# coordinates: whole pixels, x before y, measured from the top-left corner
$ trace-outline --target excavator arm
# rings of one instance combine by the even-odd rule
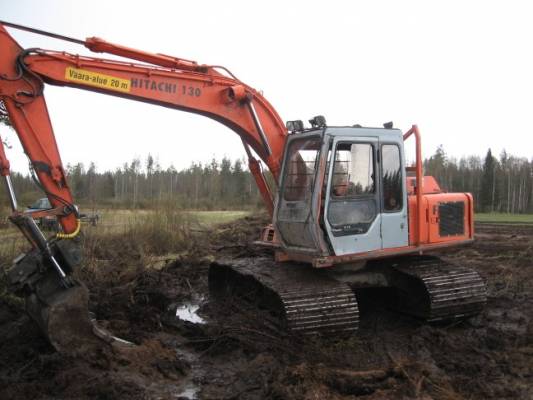
[[[66,234],[74,233],[79,227],[71,193],[68,186],[43,94],[44,83],[87,90],[148,103],[202,115],[222,123],[240,135],[247,153],[251,170],[268,210],[272,213],[273,205],[272,196],[261,170],[260,164],[252,155],[250,148],[264,161],[276,180],[279,174],[282,155],[287,132],[281,118],[269,103],[260,93],[232,76],[221,74],[222,67],[209,66],[168,56],[148,53],[109,43],[97,38],[87,39],[83,44],[93,51],[110,53],[153,65],[86,57],[61,52],[38,49],[23,50],[4,28],[0,25],[0,47],[2,51],[0,62],[0,97],[4,102],[11,121],[39,179],[53,206],[66,208],[59,219]]]
[[[109,43],[97,38],[80,41],[52,34],[47,35],[80,43],[91,50],[129,58],[129,62],[75,55],[63,52],[38,49],[24,49],[9,35],[4,26],[9,24],[0,22],[0,103],[4,103],[0,111],[6,113],[17,134],[30,161],[37,182],[49,199],[53,209],[43,212],[59,219],[63,232],[51,239],[46,239],[30,214],[18,210],[14,191],[9,176],[9,164],[0,140],[0,174],[6,182],[13,212],[10,218],[32,244],[32,250],[16,260],[8,275],[8,281],[13,291],[25,297],[27,310],[57,350],[67,353],[79,353],[103,339],[108,342],[112,337],[91,322],[88,311],[88,293],[83,284],[72,278],[72,273],[80,261],[80,251],[75,239],[80,230],[79,217],[63,166],[48,112],[44,94],[45,83],[92,91],[202,115],[215,120],[230,128],[240,136],[249,160],[249,165],[270,215],[273,211],[273,198],[259,162],[252,154],[252,149],[268,167],[276,181],[278,180],[287,131],[280,117],[266,99],[257,91],[240,81],[222,66],[199,65],[195,62],[164,55],[148,53]],[[14,26],[38,33],[44,33],[30,28]],[[80,110],[80,120],[86,116],[84,110]]]

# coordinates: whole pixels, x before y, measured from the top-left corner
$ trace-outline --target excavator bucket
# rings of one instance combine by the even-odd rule
[[[60,277],[39,251],[35,250],[19,257],[8,273],[8,281],[13,292],[21,297],[25,298],[27,311],[30,316],[37,324],[54,348],[60,353],[73,356],[86,354],[113,342],[115,338],[97,326],[90,316],[88,305],[89,301],[89,292],[83,284],[70,277],[66,279]],[[76,246],[66,242],[56,242],[53,247],[55,256],[65,265],[76,266],[80,261]]]
[[[75,285],[75,286],[53,293],[44,298],[34,293],[26,298],[26,310],[58,352],[71,355],[80,354],[85,354],[93,348],[103,345],[102,339],[97,336],[89,315],[88,302],[88,292],[84,285]]]
[[[90,316],[88,308],[88,290],[83,284],[73,283],[72,287],[64,288],[59,287],[50,293],[37,292],[30,294],[26,299],[26,309],[28,313],[37,324],[54,348],[60,353],[70,355],[85,354],[93,349],[103,345],[102,339],[98,336]]]

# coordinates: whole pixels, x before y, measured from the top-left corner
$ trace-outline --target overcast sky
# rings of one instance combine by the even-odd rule
[[[531,117],[533,89],[533,38],[532,7],[528,1],[272,1],[134,1],[0,0],[0,19],[79,38],[98,36],[109,41],[152,52],[158,52],[209,64],[224,65],[246,83],[262,91],[284,120],[306,119],[321,113],[331,125],[350,125],[379,126],[389,120],[405,131],[415,122],[422,131],[424,156],[431,155],[440,143],[451,156],[484,155],[490,146],[497,156],[504,148],[515,156],[533,157]],[[113,169],[136,156],[144,160],[149,152],[158,157],[162,166],[187,167],[193,161],[208,161],[212,156],[237,158],[245,155],[240,140],[231,130],[204,117],[75,89],[46,86],[45,94],[64,163],[95,162],[100,170]],[[23,47],[40,47],[89,55],[88,49],[44,37],[8,29]],[[17,171],[26,171],[26,164],[17,145],[8,154]],[[0,126],[0,134],[14,145],[17,141],[15,134]]]

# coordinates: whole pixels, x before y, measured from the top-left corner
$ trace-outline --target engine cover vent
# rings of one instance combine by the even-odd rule
[[[464,221],[465,203],[461,201],[454,202],[447,202],[439,203],[439,234],[441,237],[462,235],[465,233]]]

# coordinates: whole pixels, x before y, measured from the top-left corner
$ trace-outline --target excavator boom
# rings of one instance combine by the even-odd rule
[[[272,213],[273,205],[272,194],[261,171],[260,164],[251,154],[249,147],[260,157],[277,181],[287,131],[280,117],[267,100],[257,91],[233,77],[224,75],[217,71],[217,67],[201,66],[194,62],[161,55],[148,53],[112,44],[96,38],[90,38],[84,43],[91,50],[127,57],[154,65],[93,58],[60,52],[37,49],[23,50],[4,28],[0,25],[0,48],[4,49],[0,63],[0,80],[1,96],[13,125],[45,191],[50,194],[51,204],[55,207],[73,203],[43,95],[44,83],[92,91],[198,114],[211,118],[225,125],[241,136],[249,159],[250,166],[268,210]],[[77,220],[71,212],[59,218],[65,232],[70,233],[77,229]]]

